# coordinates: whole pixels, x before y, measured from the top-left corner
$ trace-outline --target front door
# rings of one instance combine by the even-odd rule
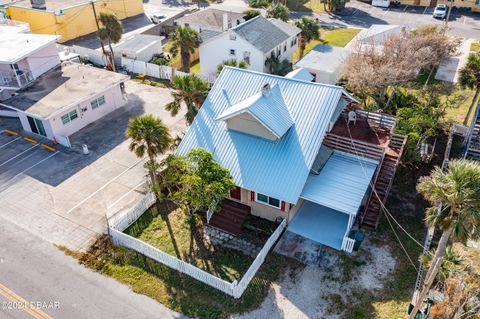
[[[230,191],[230,197],[237,200],[241,201],[241,189],[240,187],[236,187],[236,188]]]
[[[38,119],[27,116],[28,121],[30,126],[31,131],[36,134],[37,134],[47,137],[46,132],[42,121]]]

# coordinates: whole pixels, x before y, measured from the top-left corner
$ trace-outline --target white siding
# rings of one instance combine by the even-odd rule
[[[33,77],[36,78],[43,74],[49,70],[60,64],[60,60],[57,48],[55,43],[51,43],[51,44],[44,48],[36,52],[25,59],[28,65],[28,69],[32,72]]]
[[[237,36],[235,40],[230,40],[230,32],[227,32],[222,35],[214,38],[202,44],[199,49],[201,70],[201,73],[216,74],[217,66],[226,60],[233,59],[240,61],[244,59],[244,52],[250,52],[250,64],[247,68],[255,71],[264,72],[264,57],[262,53],[245,40]],[[231,49],[236,50],[234,55],[229,54]]]

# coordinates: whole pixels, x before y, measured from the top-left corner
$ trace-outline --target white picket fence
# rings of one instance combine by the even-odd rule
[[[121,61],[121,65],[128,71],[133,73],[142,74],[156,78],[170,80],[172,79],[172,74],[182,77],[188,74],[184,72],[180,71],[169,66],[163,66],[141,61],[131,59],[122,57]],[[210,76],[212,75],[198,73],[194,75],[205,80],[211,84],[213,84],[216,79],[216,76]]]
[[[96,50],[88,48],[75,45],[74,44],[71,48],[65,49],[70,52],[75,53],[91,62],[96,65],[106,66],[106,58],[100,50]]]
[[[274,232],[269,238],[249,268],[240,281],[229,282],[215,276],[193,265],[179,259],[167,253],[125,233],[122,232],[136,221],[143,213],[155,203],[155,197],[153,193],[148,193],[142,200],[129,210],[109,220],[109,232],[115,245],[126,247],[136,251],[150,258],[171,268],[188,275],[237,299],[240,298],[263,263],[266,257],[283,232],[287,225],[286,219],[283,220]]]

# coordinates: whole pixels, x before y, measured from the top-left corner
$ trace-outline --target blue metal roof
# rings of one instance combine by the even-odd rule
[[[369,187],[370,182],[375,172],[378,162],[377,161],[338,151],[334,151],[318,175],[311,174],[307,180],[301,195],[304,199],[330,208],[348,214],[356,214],[358,211],[364,196]]]
[[[210,151],[221,166],[229,169],[237,186],[295,204],[301,194],[335,108],[345,91],[341,87],[301,81],[237,68],[225,67],[219,76],[191,126],[179,146],[177,154],[184,155],[194,148],[201,147]],[[278,86],[294,124],[279,140],[272,141],[227,129],[225,122],[216,120],[229,106],[234,105],[256,94],[267,83]]]
[[[274,85],[268,94],[264,94],[259,92],[244,100],[226,109],[216,120],[226,120],[240,114],[245,112],[250,114],[278,138],[281,138],[293,124],[293,122],[278,85]]]
[[[293,78],[296,79],[310,82],[311,81],[314,79],[313,75],[307,70],[304,68],[299,68],[297,69],[296,69],[287,74],[285,77],[289,78]]]

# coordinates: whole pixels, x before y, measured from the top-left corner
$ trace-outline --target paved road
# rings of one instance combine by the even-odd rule
[[[0,217],[0,240],[2,244],[0,248],[0,318],[27,319],[35,318],[39,319],[64,318],[74,319],[109,318],[162,319],[185,318],[161,305],[149,298],[132,292],[128,287],[119,283],[114,280],[92,272],[80,265],[73,259],[65,255],[50,244],[7,222]],[[42,309],[26,310],[11,309],[17,307],[19,299],[43,303]]]
[[[326,13],[314,14],[323,24],[335,26],[354,26],[367,28],[373,24],[392,24],[405,25],[411,27],[418,27],[424,25],[431,24],[444,25],[443,21],[432,18],[433,7],[400,6],[393,8],[379,8],[363,2],[353,0],[348,3],[346,8],[340,14],[334,15]],[[480,39],[480,14],[471,13],[465,10],[454,10],[452,11],[449,23],[449,33],[453,35],[467,38]],[[291,14],[292,18],[298,18],[304,14],[313,15],[310,13],[301,13],[297,12]]]

